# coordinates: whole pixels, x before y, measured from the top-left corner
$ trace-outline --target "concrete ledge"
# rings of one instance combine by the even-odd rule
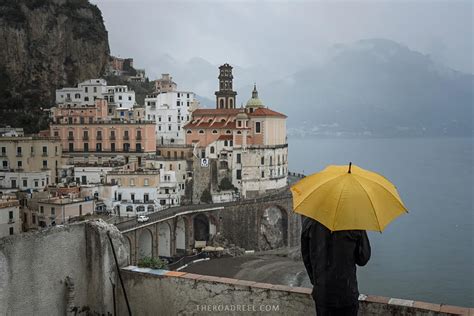
[[[262,306],[266,304],[274,306],[276,304],[280,309],[269,314],[301,315],[305,314],[310,315],[314,314],[314,304],[311,296],[312,288],[294,287],[227,278],[172,271],[144,269],[131,266],[121,269],[127,274],[126,281],[127,291],[143,297],[148,297],[148,302],[156,299],[147,287],[152,286],[159,286],[162,291],[169,290],[172,294],[160,293],[165,296],[181,294],[180,305],[176,310],[172,309],[168,300],[168,312],[207,314],[194,310],[183,310],[183,305],[192,304],[209,304],[205,306],[231,306],[255,304]],[[361,294],[359,298],[360,304],[359,316],[392,315],[428,315],[432,316],[459,315],[474,315],[473,308],[469,308],[447,305]],[[157,312],[153,309],[148,310],[136,310],[140,313],[146,313]],[[231,315],[239,315],[238,311],[224,311]],[[166,283],[166,286],[157,284],[161,280]],[[149,282],[147,286],[139,286],[145,282]],[[252,315],[252,311],[246,311],[246,315]],[[255,315],[260,314],[256,310]],[[207,284],[212,284],[210,288]],[[201,299],[193,298],[196,296]]]

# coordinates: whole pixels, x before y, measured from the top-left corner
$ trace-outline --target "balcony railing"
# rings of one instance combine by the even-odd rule
[[[74,136],[73,135],[69,135],[68,138],[68,140],[74,140]]]
[[[137,135],[136,138],[136,140],[142,140],[142,136],[141,135]]]
[[[116,140],[116,136],[114,135],[110,135],[110,140]]]
[[[89,136],[88,135],[84,135],[83,138],[83,140],[89,140]]]
[[[97,135],[96,138],[96,140],[102,140],[102,136],[101,135]]]
[[[125,140],[129,140],[129,136],[128,135],[124,135],[123,139]]]

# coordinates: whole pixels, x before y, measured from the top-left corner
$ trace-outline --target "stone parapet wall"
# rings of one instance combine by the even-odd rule
[[[110,278],[117,283],[115,274],[116,270],[111,248],[106,233],[110,231],[120,264],[125,264],[127,255],[123,237],[115,227],[99,220],[52,228],[41,231],[0,238],[0,315],[64,315],[70,313],[72,308],[76,308],[78,312],[89,312],[107,315],[113,312],[112,294]]]
[[[310,289],[306,288],[267,284],[249,281],[172,271],[144,269],[131,266],[121,270],[132,313],[136,315],[278,315],[314,315],[315,311]],[[360,316],[385,315],[436,316],[459,315],[473,315],[474,309],[381,297],[360,295]],[[128,315],[122,291],[119,290],[117,298],[118,306],[118,315]]]

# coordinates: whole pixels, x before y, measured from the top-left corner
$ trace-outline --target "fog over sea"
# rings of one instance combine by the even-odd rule
[[[361,293],[457,305],[470,307],[474,306],[474,267],[473,228],[474,224],[473,195],[473,138],[354,138],[350,139],[332,138],[290,138],[288,139],[289,147],[289,170],[296,172],[303,172],[307,175],[321,170],[328,164],[346,164],[350,161],[359,166],[382,174],[395,184],[409,212],[393,221],[383,233],[369,232],[372,248],[372,257],[367,266],[358,269],[359,287]]]

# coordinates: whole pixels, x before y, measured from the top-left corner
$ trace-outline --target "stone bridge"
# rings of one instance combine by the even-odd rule
[[[168,258],[191,254],[197,242],[205,242],[209,244],[218,233],[232,244],[248,250],[265,250],[298,245],[301,226],[300,217],[292,211],[292,198],[289,188],[254,199],[249,199],[236,202],[213,204],[190,205],[167,209],[150,215],[150,220],[145,223],[139,223],[134,219],[116,225],[126,238],[130,252],[129,264],[136,264],[141,257],[164,257]]]

